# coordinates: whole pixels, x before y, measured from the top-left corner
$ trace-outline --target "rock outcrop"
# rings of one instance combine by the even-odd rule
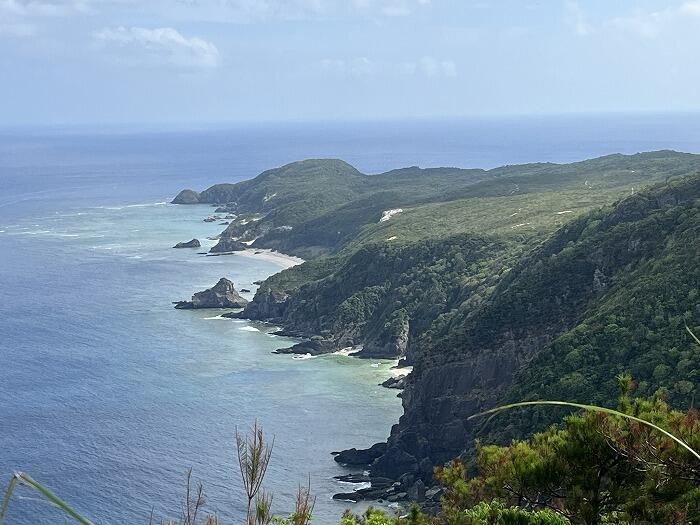
[[[179,192],[177,196],[170,202],[173,204],[200,204],[200,193],[190,189],[186,189]]]
[[[333,453],[335,461],[346,466],[365,467],[370,465],[386,451],[386,443],[377,443],[366,449],[361,449],[353,448],[339,452]]]
[[[194,294],[191,301],[181,301],[175,304],[175,308],[182,309],[223,308],[243,308],[248,304],[248,300],[240,296],[234,287],[234,283],[227,278],[221,278],[215,286],[209,289]]]
[[[210,249],[210,253],[220,254],[246,250],[248,247],[243,243],[239,241],[229,237],[222,237],[215,246]]]
[[[197,248],[201,247],[201,244],[199,240],[195,238],[194,238],[189,241],[185,242],[179,242],[172,248]]]
[[[323,337],[316,336],[307,341],[300,342],[290,347],[279,349],[273,352],[279,354],[289,354],[304,355],[309,354],[314,356],[331,353],[337,350],[337,347],[334,341],[322,338]]]
[[[241,317],[246,319],[272,321],[281,319],[285,312],[286,306],[286,302],[290,296],[285,293],[269,289],[267,290],[258,290],[253,301],[249,303],[245,310],[241,313]]]

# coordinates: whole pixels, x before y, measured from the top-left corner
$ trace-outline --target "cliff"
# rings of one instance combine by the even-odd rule
[[[424,336],[402,397],[405,414],[392,430],[386,452],[371,464],[373,476],[400,478],[408,486],[418,479],[429,480],[433,467],[469,450],[476,437],[503,441],[530,433],[557,418],[549,410],[497,419],[484,428],[467,423],[467,416],[503,402],[527,399],[563,399],[590,403],[615,404],[617,374],[628,371],[638,380],[638,393],[648,395],[663,387],[674,404],[687,407],[699,393],[700,355],[691,346],[683,325],[698,322],[697,284],[700,280],[700,177],[696,176],[628,198],[611,209],[586,215],[558,231],[551,239],[522,260],[496,287],[480,308],[458,308]]]

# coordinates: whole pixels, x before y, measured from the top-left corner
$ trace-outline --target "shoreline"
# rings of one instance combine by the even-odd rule
[[[269,249],[254,249],[250,248],[242,251],[232,252],[232,254],[237,255],[265,260],[278,264],[284,270],[296,266],[305,262],[305,260],[301,258],[279,252]]]

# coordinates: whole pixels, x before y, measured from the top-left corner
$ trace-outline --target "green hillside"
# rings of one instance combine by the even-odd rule
[[[369,467],[372,477],[400,480],[400,490],[407,491],[432,480],[432,468],[468,450],[476,437],[501,440],[530,433],[554,421],[561,414],[536,410],[485,426],[466,422],[467,416],[499,403],[524,399],[557,398],[611,406],[616,398],[618,373],[632,373],[639,394],[647,397],[663,387],[672,406],[687,408],[700,393],[700,352],[689,344],[685,324],[700,332],[698,289],[700,281],[700,156],[663,151],[626,156],[614,155],[566,165],[536,164],[481,170],[407,168],[372,176],[360,174],[339,161],[311,161],[310,178],[302,162],[229,188],[227,208],[240,216],[221,235],[308,257],[307,262],[268,278],[240,317],[276,322],[289,332],[314,338],[326,352],[353,345],[362,357],[400,357],[414,367],[403,392],[404,415],[392,431],[385,449]],[[337,195],[333,184],[315,185],[311,179],[345,168]],[[262,189],[285,203],[278,207],[259,201]],[[228,201],[233,195],[258,195],[238,204]]]

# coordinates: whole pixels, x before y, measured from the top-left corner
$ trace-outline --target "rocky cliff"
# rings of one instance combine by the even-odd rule
[[[489,299],[477,310],[455,310],[442,326],[425,335],[402,396],[405,413],[392,431],[385,452],[371,463],[372,476],[401,479],[405,490],[420,479],[429,483],[433,467],[469,450],[478,435],[502,440],[528,433],[556,418],[543,411],[497,421],[484,430],[480,422],[469,424],[466,417],[499,403],[530,398],[562,398],[582,402],[615,403],[615,375],[629,370],[638,381],[639,393],[647,395],[664,386],[670,399],[686,408],[698,391],[700,355],[692,351],[682,323],[698,321],[697,284],[700,280],[700,177],[696,176],[626,199],[609,211],[590,214],[561,229],[552,239],[524,259],[497,285]],[[679,367],[678,358],[688,359]]]

